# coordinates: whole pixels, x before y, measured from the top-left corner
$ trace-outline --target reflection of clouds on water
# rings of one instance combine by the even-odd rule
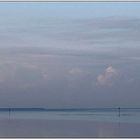
[[[99,122],[98,125],[98,137],[119,137],[120,125],[119,127],[118,123],[113,124],[109,123],[108,124],[103,122]]]

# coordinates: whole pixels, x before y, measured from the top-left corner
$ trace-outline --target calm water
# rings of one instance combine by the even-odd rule
[[[80,109],[78,110],[57,110],[39,111],[12,111],[11,110],[10,115],[8,111],[6,111],[0,112],[0,118],[15,119],[32,119],[49,120],[51,119],[56,120],[85,120],[102,121],[117,122],[121,122],[136,123],[140,123],[140,109],[121,109],[120,112],[120,114],[118,109],[96,109],[84,110]]]
[[[118,110],[116,109],[107,109],[109,110],[103,109],[93,109],[95,110],[89,109],[91,110],[62,110],[32,111],[1,111],[0,114],[0,137],[140,137],[140,109],[121,109],[120,113],[120,115]]]

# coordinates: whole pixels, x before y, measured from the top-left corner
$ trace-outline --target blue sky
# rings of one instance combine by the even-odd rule
[[[33,3],[18,3],[0,3],[0,86],[0,105],[4,107],[12,106],[15,107],[49,107],[53,108],[78,107],[133,107],[139,107],[140,89],[139,85],[140,81],[139,75],[140,67],[140,42],[139,38],[140,34],[140,3],[126,2],[97,2],[83,3],[77,2],[69,3],[55,2]]]
[[[15,13],[17,16],[16,11],[18,11],[18,13],[23,12],[23,14],[32,14],[32,16],[36,16],[33,14],[40,14],[40,16],[46,16],[49,12],[50,17],[54,17],[58,16],[63,17],[79,17],[77,18],[84,17],[98,17],[117,16],[128,16],[139,17],[139,10],[140,12],[139,6],[139,2],[72,2],[52,2],[34,3],[25,3],[27,2],[20,3],[17,2],[13,3],[1,3],[0,6],[0,11],[5,13],[10,14],[8,15]]]

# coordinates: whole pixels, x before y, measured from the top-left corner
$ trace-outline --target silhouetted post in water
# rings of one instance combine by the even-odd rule
[[[118,109],[119,113],[119,118],[120,116],[120,106]]]
[[[11,110],[9,107],[9,119],[10,121]]]

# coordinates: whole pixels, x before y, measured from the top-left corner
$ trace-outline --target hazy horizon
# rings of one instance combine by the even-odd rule
[[[0,107],[34,107],[57,108],[83,108],[106,107],[140,107],[139,98],[140,100],[140,79],[139,75],[140,67],[140,13],[140,2],[87,2],[60,2],[26,3],[10,2],[8,3],[0,3],[0,86]]]

